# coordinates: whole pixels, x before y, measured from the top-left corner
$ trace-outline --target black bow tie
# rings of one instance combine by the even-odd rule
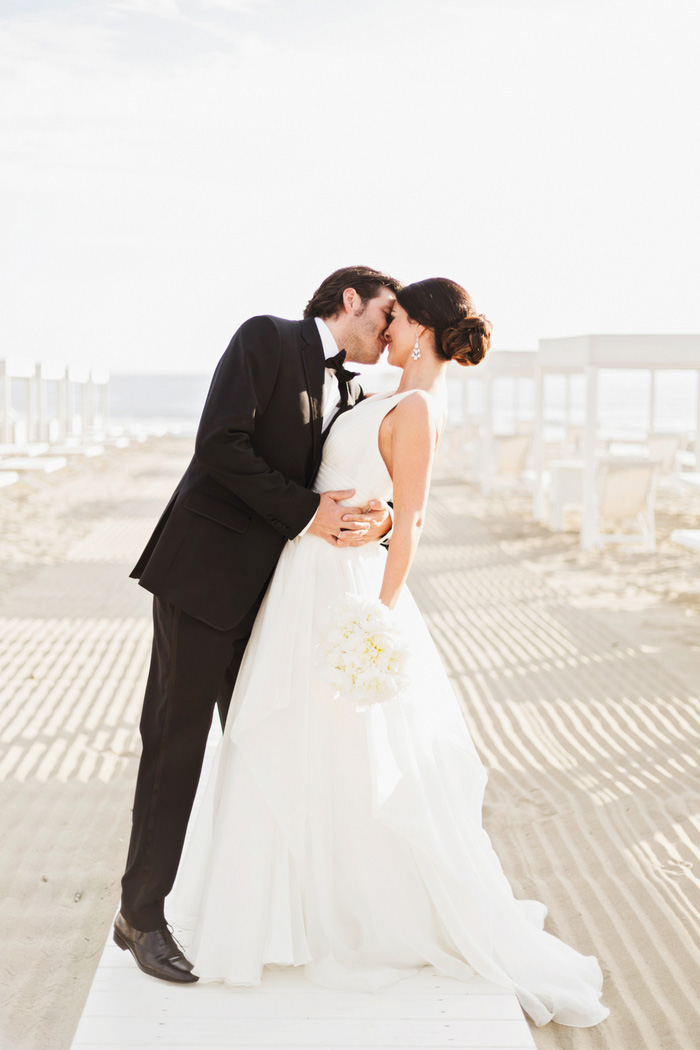
[[[340,407],[345,408],[348,403],[348,381],[359,374],[344,368],[344,363],[347,352],[343,349],[338,354],[325,359],[325,367],[333,370],[337,376],[340,402]]]
[[[337,354],[325,359],[325,367],[331,369],[335,372],[339,382],[346,382],[360,374],[344,368],[344,363],[346,356],[346,351],[342,350]]]

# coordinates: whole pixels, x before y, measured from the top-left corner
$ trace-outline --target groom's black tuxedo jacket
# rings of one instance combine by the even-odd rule
[[[194,457],[169,502],[132,574],[150,592],[219,630],[228,630],[239,622],[265,588],[286,540],[294,538],[312,518],[319,504],[319,495],[308,490],[320,465],[322,446],[322,399],[325,370],[323,349],[315,320],[291,321],[269,316],[251,317],[238,329],[216,368],[197,432]],[[359,384],[350,380],[348,408],[364,398]]]

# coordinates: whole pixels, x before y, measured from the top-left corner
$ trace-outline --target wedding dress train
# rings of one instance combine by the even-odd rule
[[[201,980],[241,985],[259,984],[264,965],[304,966],[310,979],[332,987],[375,990],[428,964],[462,981],[477,973],[514,993],[535,1024],[595,1025],[609,1014],[601,1003],[602,975],[599,964],[543,930],[546,906],[538,901],[516,900],[480,819],[486,776],[430,634],[406,587],[395,611],[410,648],[408,685],[400,697],[362,710],[333,697],[333,687],[319,675],[317,645],[331,614],[347,593],[378,597],[387,552],[379,544],[337,549],[311,534],[286,544],[260,611],[241,668],[229,716],[197,818],[193,821],[168,911],[192,933],[188,954]],[[391,479],[377,447],[380,422],[405,394],[371,397],[336,420],[326,443],[316,491],[356,488],[353,505],[391,496]]]

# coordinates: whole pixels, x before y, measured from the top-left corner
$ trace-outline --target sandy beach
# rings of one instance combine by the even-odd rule
[[[657,506],[658,550],[653,554],[610,548],[601,553],[581,552],[575,532],[553,533],[530,521],[528,493],[511,489],[487,498],[443,469],[436,475],[428,524],[410,582],[444,658],[477,747],[489,773],[484,820],[517,896],[541,899],[550,907],[546,928],[602,963],[610,1018],[595,1029],[579,1030],[553,1025],[532,1031],[540,1050],[697,1050],[700,904],[700,556],[670,543],[671,529],[700,526],[700,496],[669,485],[660,491]],[[0,929],[2,933],[0,1044],[1,1050],[68,1050],[118,901],[139,747],[137,727],[150,645],[150,598],[127,575],[192,452],[190,438],[158,438],[89,460],[71,461],[65,470],[6,489],[0,495]]]

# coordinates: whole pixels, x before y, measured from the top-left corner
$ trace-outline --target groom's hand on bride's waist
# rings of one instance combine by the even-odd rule
[[[359,546],[382,539],[393,528],[393,522],[391,510],[388,504],[382,500],[371,500],[368,506],[361,513],[347,512],[343,515],[343,530],[340,534],[336,546]],[[350,531],[346,522],[352,523],[351,528],[357,529],[357,525],[367,525],[365,532]]]
[[[343,516],[350,518],[362,518],[362,507],[340,507],[340,500],[349,500],[355,496],[355,488],[345,488],[335,492],[321,492],[321,498],[313,520],[309,528],[310,532],[336,547],[339,546],[338,538],[344,531],[349,530],[364,534],[369,530],[368,522],[359,522],[355,524],[343,521]]]
[[[389,506],[383,500],[372,500],[366,508],[340,505],[340,501],[352,499],[355,490],[346,490],[325,492],[321,494],[317,512],[308,528],[309,532],[322,538],[334,546],[358,546],[381,539],[392,528],[392,520]]]

